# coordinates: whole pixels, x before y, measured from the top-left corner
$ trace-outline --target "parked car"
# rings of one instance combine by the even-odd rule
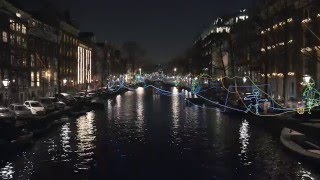
[[[75,94],[74,97],[78,102],[85,102],[85,92],[79,92]]]
[[[98,94],[94,92],[85,92],[81,91],[81,92],[76,93],[74,97],[80,102],[90,103],[93,97],[94,97]]]
[[[41,98],[36,98],[36,100],[40,102],[40,104],[44,107],[47,112],[50,112],[55,110],[54,104],[53,103],[50,98],[46,97],[39,97]]]
[[[58,93],[60,94],[56,94],[55,97],[66,104],[66,106],[72,106],[76,105],[77,101],[72,95],[65,93]]]
[[[39,103],[41,102],[35,101],[25,101],[24,104],[28,109],[30,109],[32,114],[35,115],[45,115],[46,113],[45,108]]]
[[[93,98],[98,94],[94,93],[90,92],[92,93],[87,93],[87,95],[85,97],[86,102],[89,103],[90,103]]]
[[[15,115],[16,120],[22,120],[31,119],[33,116],[31,112],[32,111],[28,109],[25,105],[21,104],[10,104],[12,105],[8,105],[10,106],[8,107],[10,111],[14,113]]]
[[[53,97],[49,97],[49,99],[53,102],[55,109],[64,109],[66,105],[64,102],[58,100],[60,99]]]
[[[13,126],[15,123],[15,117],[14,113],[9,110],[9,109],[4,107],[0,107],[0,124],[3,126]]]

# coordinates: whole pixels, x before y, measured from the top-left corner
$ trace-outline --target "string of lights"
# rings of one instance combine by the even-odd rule
[[[228,109],[231,110],[243,113],[247,113],[249,112],[258,116],[277,116],[292,112],[296,112],[302,115],[306,109],[310,113],[313,108],[320,105],[320,94],[314,87],[314,81],[307,83],[303,96],[306,101],[306,107],[289,108],[285,107],[281,104],[276,101],[269,92],[265,92],[262,88],[266,86],[270,87],[270,84],[264,84],[258,85],[248,76],[240,77],[242,76],[227,77],[229,76],[212,77],[206,74],[201,74],[201,75],[194,77],[189,87],[190,89],[190,93],[197,96],[205,101],[218,107],[224,112]],[[209,84],[215,82],[220,82],[221,87],[227,94],[225,99],[223,103],[211,100],[200,94],[217,87],[210,87],[203,90],[202,82],[206,82]],[[140,77],[136,79],[135,83],[141,83],[143,88],[151,88],[155,89],[158,94],[166,96],[180,96],[186,99],[190,104],[195,105],[202,108],[213,109],[206,106],[199,106],[187,99],[185,93],[174,92],[162,89],[153,85],[148,85],[145,80],[146,79]],[[120,80],[118,85],[116,82],[111,83],[109,89],[112,92],[117,92],[122,88],[126,88],[131,91],[133,91],[136,89],[127,86],[124,80]],[[274,112],[268,113],[260,114],[259,109],[262,103],[269,103],[268,109]],[[238,106],[233,106],[229,105],[229,99],[231,93],[235,96],[233,100],[239,102]],[[240,80],[247,81],[251,85],[244,86],[240,86],[236,83]],[[177,86],[183,86],[183,82],[175,80],[174,83]],[[248,94],[243,94],[244,92],[240,89],[251,89],[251,92],[248,92]],[[225,82],[235,84],[227,86]],[[160,79],[159,78],[156,80],[164,81],[165,77]],[[264,98],[260,97],[264,96]]]

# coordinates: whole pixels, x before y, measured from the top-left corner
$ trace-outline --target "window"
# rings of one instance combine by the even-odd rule
[[[57,85],[57,72],[54,72],[54,80],[53,78],[54,81],[54,85]]]
[[[11,33],[10,38],[11,45],[14,45],[15,43],[15,36],[16,35],[12,34]]]
[[[10,29],[14,31],[15,29],[15,25],[14,20],[10,19],[9,23],[10,21]]]
[[[32,70],[31,75],[31,87],[34,87],[34,72]]]
[[[21,37],[19,36],[17,36],[17,44],[20,45],[21,45]]]
[[[38,70],[37,75],[37,87],[40,87],[40,72]]]
[[[21,29],[21,25],[18,23],[16,23],[16,31],[19,31],[20,33]]]
[[[8,36],[7,32],[3,31],[2,34],[2,38],[3,42],[8,42]]]
[[[25,34],[26,34],[26,26],[24,25],[22,25],[22,33]]]
[[[27,55],[24,53],[22,57],[22,62],[23,66],[27,66]]]
[[[23,38],[21,38],[21,44],[25,49],[27,46],[27,44],[25,39]]]
[[[30,55],[31,63],[31,67],[34,67],[35,66],[35,62],[34,55],[32,54]]]
[[[11,53],[10,58],[11,65],[14,65],[15,61],[15,53],[12,49]]]

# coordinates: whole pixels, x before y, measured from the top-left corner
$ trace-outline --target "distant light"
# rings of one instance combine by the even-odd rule
[[[307,85],[310,81],[311,77],[308,75],[304,75],[303,78],[304,83],[307,83]]]
[[[63,80],[64,85],[65,84],[67,83],[67,79],[65,77]]]
[[[243,77],[243,82],[246,83],[247,79],[246,77]]]
[[[21,17],[21,13],[17,12],[16,11],[16,15],[19,19]]]
[[[9,86],[10,82],[10,80],[8,79],[4,79],[2,82],[4,87],[7,88]]]

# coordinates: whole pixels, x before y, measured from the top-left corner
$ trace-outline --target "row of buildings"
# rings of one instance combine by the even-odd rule
[[[67,87],[77,89],[86,87],[88,83],[91,83],[94,78],[96,71],[93,51],[95,44],[94,34],[80,32],[78,28],[73,24],[68,15],[62,16],[53,9],[48,7],[44,10],[36,12],[27,12],[20,9],[4,0],[0,0],[0,82],[6,79],[10,81],[9,88],[0,83],[0,105],[7,97],[13,102],[20,102],[38,96],[51,96]]]
[[[270,84],[264,88],[276,98],[286,102],[289,99],[301,99],[304,86],[301,85],[304,76],[311,76],[318,86],[320,81],[320,6],[319,1],[311,0],[266,0],[250,9],[243,9],[234,14],[221,16],[215,19],[196,39],[193,45],[194,54],[193,58],[197,59],[201,59],[203,71],[207,70],[210,75],[218,77],[221,76],[249,76],[256,84]]]

